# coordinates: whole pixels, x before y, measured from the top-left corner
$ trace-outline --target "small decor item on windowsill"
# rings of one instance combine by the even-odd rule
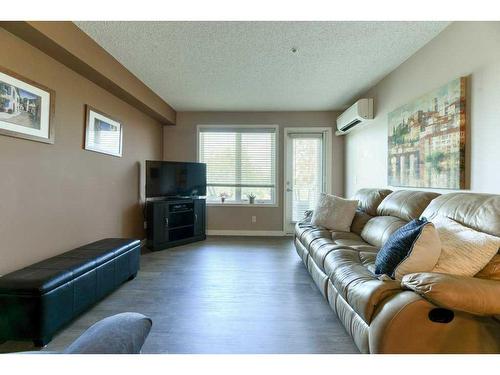
[[[255,202],[256,195],[252,193],[250,193],[249,195],[248,193],[249,202],[250,204],[254,204]]]
[[[219,194],[220,200],[221,198],[221,203],[224,203],[226,198],[228,197],[228,194],[225,192],[223,192]]]

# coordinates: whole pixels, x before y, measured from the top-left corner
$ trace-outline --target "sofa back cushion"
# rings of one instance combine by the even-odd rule
[[[377,216],[370,219],[366,224],[363,229],[361,233],[361,237],[367,242],[372,245],[380,249],[390,236],[394,232],[401,227],[407,224],[407,222],[397,217],[391,216]]]
[[[361,235],[363,229],[369,220],[370,220],[374,217],[365,212],[359,209],[357,209],[351,225],[351,232],[352,232],[358,235]]]
[[[422,215],[430,221],[434,220],[439,216],[444,216],[474,230],[500,237],[500,195],[471,193],[451,193],[449,194],[441,195],[431,202],[425,210]]]
[[[377,209],[380,204],[392,191],[387,189],[364,188],[357,191],[352,199],[358,200],[358,209],[372,216],[375,216],[377,213]]]
[[[422,213],[430,203],[434,199],[439,196],[439,193],[410,190],[398,190],[388,195],[380,204],[377,210],[377,215],[382,216],[391,216],[399,218],[407,222],[420,217]]]

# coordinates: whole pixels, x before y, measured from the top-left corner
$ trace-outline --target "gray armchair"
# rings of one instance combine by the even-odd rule
[[[137,313],[128,312],[111,316],[101,320],[90,327],[63,352],[65,354],[139,354],[152,326],[152,320],[144,315]]]
[[[152,326],[152,321],[150,318],[138,313],[127,312],[114,315],[103,319],[93,325],[88,329],[62,352],[52,352],[48,351],[34,352],[24,352],[24,354],[30,353],[45,354],[139,354]]]

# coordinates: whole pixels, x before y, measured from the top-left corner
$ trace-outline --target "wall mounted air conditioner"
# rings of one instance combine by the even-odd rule
[[[365,98],[359,100],[340,115],[337,119],[337,130],[336,135],[343,135],[347,133],[360,124],[364,121],[373,119],[373,98]]]

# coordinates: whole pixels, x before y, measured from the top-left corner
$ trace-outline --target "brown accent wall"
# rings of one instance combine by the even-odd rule
[[[139,202],[139,162],[148,159],[162,159],[162,128],[160,123],[23,41],[0,28],[0,43],[3,51],[0,55],[0,65],[56,91],[55,116],[55,144],[51,145],[0,135],[0,275],[98,239],[112,236],[144,238],[141,208]],[[124,124],[123,145],[123,158],[118,158],[83,150],[85,104],[89,104],[108,114],[121,120]]]
[[[164,127],[164,149],[163,156],[164,160],[183,161],[196,161],[197,155],[197,125],[204,124],[226,125],[230,124],[279,125],[280,129],[279,144],[279,207],[258,207],[212,206],[208,208],[208,230],[263,231],[282,231],[283,227],[283,149],[284,143],[283,128],[288,127],[322,127],[335,126],[337,112],[177,112],[177,122],[175,127]],[[334,136],[332,144],[332,189],[334,194],[343,196],[343,138]],[[257,223],[251,223],[251,216],[257,216]]]
[[[68,21],[1,21],[0,26],[39,49],[76,72],[100,86],[116,96],[166,125],[175,124],[175,110],[141,81],[91,38],[73,23]]]

